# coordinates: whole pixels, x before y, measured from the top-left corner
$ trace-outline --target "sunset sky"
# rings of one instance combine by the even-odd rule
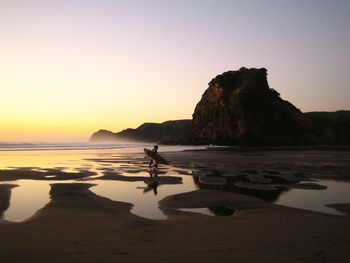
[[[212,78],[228,70],[236,70],[243,67],[267,67],[269,86],[280,92],[282,98],[288,100],[303,111],[331,111],[350,108],[350,0],[282,1],[261,0],[251,1],[197,0],[93,0],[60,0],[54,1],[14,0],[0,1],[0,141],[87,141],[92,132],[102,129],[117,131],[129,127],[135,128],[144,122],[160,122],[168,120],[191,118],[195,106]]]

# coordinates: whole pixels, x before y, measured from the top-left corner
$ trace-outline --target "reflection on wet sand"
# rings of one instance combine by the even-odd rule
[[[219,197],[225,192],[236,195],[242,195],[268,202],[273,202],[294,207],[336,214],[334,209],[324,209],[325,205],[335,200],[339,202],[346,202],[350,200],[349,194],[336,192],[338,188],[350,189],[349,178],[350,167],[347,163],[348,157],[347,153],[332,154],[323,152],[302,153],[298,152],[263,152],[259,153],[221,152],[187,152],[165,153],[165,157],[172,160],[173,166],[160,166],[157,172],[148,171],[148,165],[143,158],[143,154],[124,154],[105,151],[97,151],[76,153],[48,152],[35,153],[32,164],[20,154],[18,163],[24,166],[15,166],[16,158],[13,152],[9,163],[3,162],[0,171],[0,213],[5,215],[5,219],[18,221],[23,220],[31,216],[48,202],[50,185],[55,185],[59,182],[75,183],[84,182],[90,184],[92,193],[117,201],[129,202],[133,204],[131,212],[143,217],[154,219],[165,219],[167,214],[181,211],[217,215],[231,215],[237,210],[250,208],[243,202],[233,205],[227,199],[215,202],[200,202],[189,206],[184,204],[180,206],[167,205],[163,199],[174,198],[185,198],[190,204],[198,194],[193,196],[191,192],[199,189],[205,193],[199,198],[205,200],[205,195],[211,196],[209,189]],[[319,192],[324,196],[326,192],[327,199],[320,198],[321,202],[314,200],[312,192]],[[325,180],[330,178],[338,181],[339,186]],[[309,201],[299,202],[294,193]],[[11,191],[14,186],[10,187],[11,182],[15,182],[19,186]],[[63,195],[67,187],[63,186],[59,192]],[[187,193],[191,193],[191,198],[187,198]],[[43,157],[40,164],[39,156]],[[50,195],[56,195],[54,190]],[[65,193],[70,195],[70,190]]]

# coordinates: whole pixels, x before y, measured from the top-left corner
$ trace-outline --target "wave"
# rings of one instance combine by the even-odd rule
[[[125,148],[130,149],[135,149],[152,148],[154,144],[146,143],[105,143],[101,144],[89,143],[6,143],[8,142],[0,143],[0,151],[28,151],[51,150],[83,150],[106,149],[121,149]],[[180,151],[192,149],[205,149],[205,146],[170,146],[166,145],[161,147],[165,151]]]
[[[79,143],[0,143],[0,151],[11,150],[65,150],[70,149],[68,150],[93,149],[102,149],[125,148],[129,148],[140,147],[143,145],[139,144],[138,145],[134,144],[114,144],[110,143],[106,144],[101,144]]]

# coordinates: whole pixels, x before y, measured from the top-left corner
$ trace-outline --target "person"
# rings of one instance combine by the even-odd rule
[[[155,171],[158,167],[158,163],[153,157],[150,161],[149,166],[149,168],[153,168]],[[158,149],[158,147],[159,146],[155,145],[152,150],[152,152],[153,152],[157,153]]]

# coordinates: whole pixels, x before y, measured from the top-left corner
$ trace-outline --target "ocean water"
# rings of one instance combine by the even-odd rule
[[[83,143],[79,142],[75,143],[24,143],[0,142],[0,151],[25,151],[48,150],[83,150],[106,149],[121,149],[125,152],[137,152],[141,149],[146,148],[153,148],[154,144],[150,143]],[[205,149],[209,146],[193,146],[171,145],[162,145],[161,147],[163,152],[166,151],[179,151],[193,149]]]

